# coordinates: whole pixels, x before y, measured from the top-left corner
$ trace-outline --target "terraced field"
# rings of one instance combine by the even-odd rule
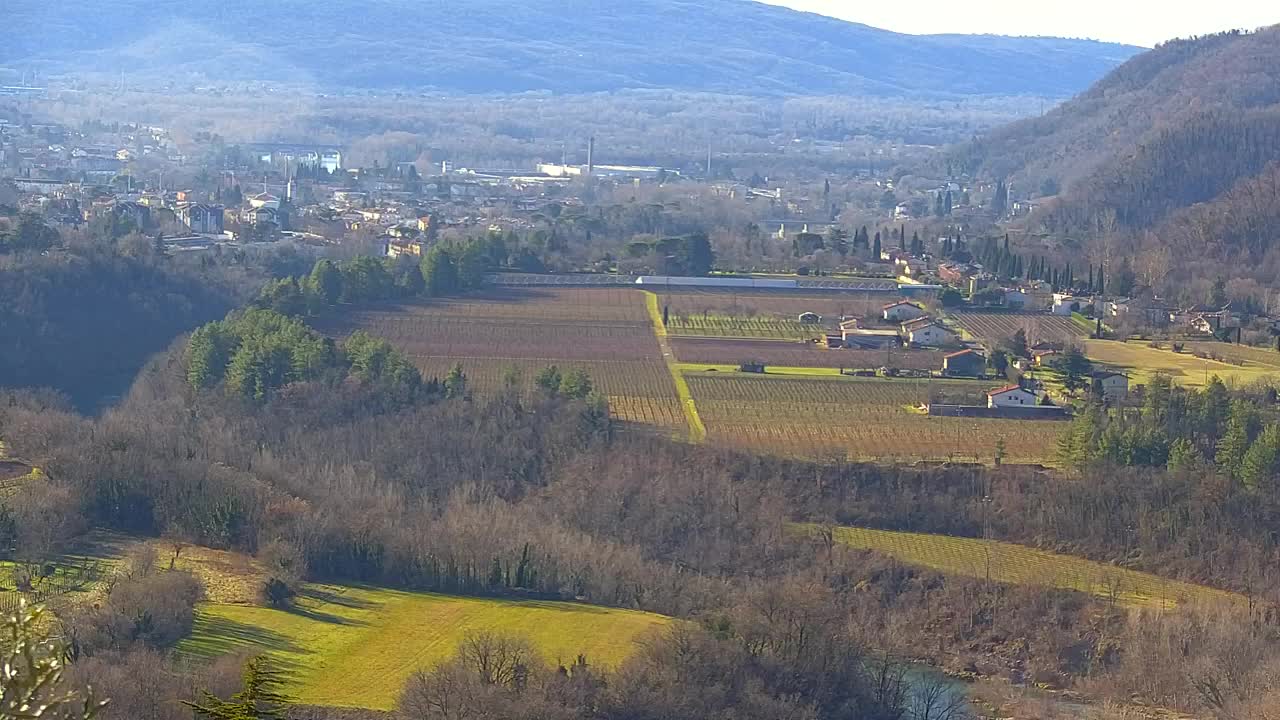
[[[996,439],[1004,439],[1008,462],[1042,463],[1050,460],[1063,426],[1060,422],[929,417],[913,409],[934,393],[945,393],[952,402],[990,388],[987,384],[963,381],[815,378],[717,373],[686,373],[686,380],[712,442],[788,455],[856,460],[875,459],[992,462]]]
[[[266,651],[286,672],[290,681],[284,690],[304,704],[391,710],[406,679],[418,669],[428,668],[452,656],[463,638],[472,630],[521,635],[531,641],[549,663],[570,663],[581,652],[591,664],[614,668],[633,652],[639,639],[670,624],[668,618],[647,613],[564,602],[487,599],[338,586],[311,586],[304,592],[297,610],[283,611],[252,605],[210,604],[201,607],[193,634],[178,647],[181,653],[192,658],[209,658],[241,650]]]
[[[847,546],[880,552],[908,564],[929,568],[943,573],[990,580],[1001,583],[1076,590],[1134,607],[1174,608],[1180,605],[1247,604],[1247,597],[1203,586],[1171,580],[1154,575],[1014,544],[980,539],[846,527],[835,527],[832,538]],[[814,532],[817,526],[800,526],[803,531]]]

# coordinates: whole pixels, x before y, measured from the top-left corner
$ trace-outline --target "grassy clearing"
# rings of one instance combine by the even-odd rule
[[[668,331],[675,336],[777,339],[799,341],[821,337],[825,330],[820,325],[804,324],[792,319],[761,317],[745,317],[712,314],[696,315],[673,315],[669,319]]]
[[[570,663],[581,652],[593,664],[614,668],[631,653],[642,636],[671,622],[663,616],[573,603],[471,598],[367,588],[312,586],[303,596],[296,611],[284,611],[255,606],[211,604],[201,608],[194,632],[178,649],[192,658],[209,658],[240,650],[264,650],[276,659],[290,676],[286,691],[303,703],[391,710],[404,681],[415,671],[451,657],[467,632],[481,630],[522,635],[530,640],[548,661]]]
[[[837,526],[833,532],[834,540],[848,546],[880,552],[907,564],[921,566],[947,574],[989,579],[1000,583],[1075,590],[1134,607],[1171,608],[1186,604],[1200,605],[1221,603],[1246,604],[1248,600],[1241,595],[1101,563],[1009,543],[979,539]],[[818,525],[800,526],[807,531],[817,531]]]
[[[1199,388],[1205,386],[1210,378],[1216,375],[1229,384],[1244,385],[1258,381],[1280,379],[1280,365],[1257,363],[1239,365],[1199,358],[1189,352],[1175,353],[1171,350],[1151,348],[1142,342],[1127,342],[1104,340],[1087,340],[1085,344],[1086,353],[1091,360],[1129,374],[1131,385],[1147,384],[1158,371],[1168,374],[1175,383],[1183,386]]]

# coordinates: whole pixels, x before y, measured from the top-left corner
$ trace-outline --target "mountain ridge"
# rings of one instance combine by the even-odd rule
[[[265,4],[239,0],[182,3],[175,0],[67,0],[54,6],[32,0],[11,0],[7,23],[0,31],[0,65],[57,74],[157,76],[175,80],[252,79],[329,87],[483,93],[546,91],[565,94],[651,88],[757,95],[857,95],[951,97],[973,95],[1070,96],[1141,49],[1095,41],[957,34],[912,36],[748,0],[637,0],[624,4],[582,0],[532,0],[516,5],[495,0],[469,0],[464,3],[415,3],[404,0],[369,0],[356,11],[326,3],[286,0]]]

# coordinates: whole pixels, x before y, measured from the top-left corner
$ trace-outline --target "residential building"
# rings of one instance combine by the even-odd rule
[[[900,301],[884,305],[882,309],[882,313],[884,320],[899,323],[927,316],[927,312],[920,306],[910,302],[904,301]]]
[[[176,215],[179,221],[195,233],[206,234],[220,234],[224,232],[224,207],[220,205],[214,205],[199,203],[183,203],[176,206]]]
[[[1038,399],[1036,394],[1017,385],[1012,385],[992,390],[987,393],[989,408],[1012,407],[1021,407],[1036,406]]]
[[[1125,399],[1128,394],[1128,377],[1121,373],[1109,371],[1096,371],[1091,374],[1092,390],[1095,395],[1102,397],[1109,401],[1119,401]]]
[[[951,377],[981,377],[986,374],[987,366],[987,360],[985,356],[971,349],[967,349],[944,355],[942,370],[943,375]]]
[[[913,345],[927,347],[943,347],[956,344],[959,338],[954,332],[935,322],[929,322],[922,325],[918,325],[908,331],[906,336],[909,343]]]

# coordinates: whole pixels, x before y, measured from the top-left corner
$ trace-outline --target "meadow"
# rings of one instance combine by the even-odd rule
[[[1175,384],[1195,388],[1203,387],[1215,374],[1228,384],[1240,386],[1263,380],[1274,380],[1280,377],[1280,357],[1273,357],[1264,351],[1219,343],[1187,343],[1182,353],[1175,353],[1167,344],[1161,348],[1153,348],[1143,341],[1126,342],[1106,340],[1087,340],[1085,344],[1085,351],[1090,360],[1129,375],[1131,387],[1149,383],[1152,376],[1161,373],[1168,375]],[[1196,351],[1206,354],[1213,353],[1230,362],[1202,358],[1195,355]]]
[[[875,551],[892,557],[904,563],[928,568],[946,574],[991,580],[999,583],[1074,590],[1132,607],[1170,609],[1184,604],[1205,605],[1220,603],[1247,605],[1249,600],[1241,595],[1199,585],[1171,580],[1147,573],[1010,543],[982,539],[835,526],[831,537],[837,542],[850,547]],[[818,526],[802,526],[805,531],[818,532]]]
[[[665,627],[671,620],[654,614],[566,602],[475,598],[362,587],[315,585],[306,587],[295,610],[282,610],[247,604],[207,604],[200,606],[193,634],[179,645],[179,653],[194,659],[206,659],[237,651],[265,651],[287,675],[286,691],[300,703],[391,710],[403,685],[414,671],[431,667],[451,657],[468,632],[481,631],[522,636],[529,640],[547,662],[569,664],[581,653],[592,664],[612,669],[628,657],[642,638]]]

